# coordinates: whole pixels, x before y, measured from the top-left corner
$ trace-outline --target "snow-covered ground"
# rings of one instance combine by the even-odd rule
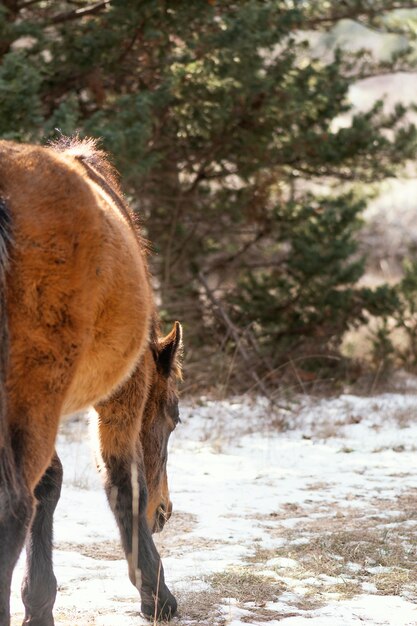
[[[182,424],[173,435],[170,452],[169,473],[174,514],[157,541],[163,559],[167,582],[179,600],[179,612],[173,624],[211,625],[348,626],[355,624],[409,626],[417,624],[417,395],[386,394],[367,398],[345,395],[335,399],[315,400],[304,397],[285,417],[289,427],[281,433],[272,424],[283,416],[274,416],[263,401],[238,400],[225,402],[202,401],[182,406]],[[55,611],[56,625],[87,626],[130,626],[148,623],[140,617],[137,593],[129,581],[114,522],[92,462],[86,418],[64,424],[58,447],[65,469],[65,483],[56,514],[55,535],[55,572],[60,584]],[[12,595],[13,626],[20,624],[23,616],[19,590],[23,564],[22,558],[15,571]]]

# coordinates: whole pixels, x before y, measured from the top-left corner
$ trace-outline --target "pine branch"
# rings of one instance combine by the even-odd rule
[[[210,267],[210,272],[215,269],[228,266],[234,263],[238,259],[247,253],[249,249],[258,243],[261,239],[267,235],[268,231],[267,229],[263,229],[257,233],[254,238],[247,242],[235,253],[219,259],[212,263]]]
[[[98,2],[90,7],[75,9],[71,11],[63,13],[58,14],[52,17],[49,24],[58,24],[63,23],[69,21],[80,19],[86,16],[98,14],[110,4],[110,0],[103,0]]]
[[[405,9],[417,9],[417,0],[411,0],[407,2],[395,1],[384,4],[384,6],[379,5],[372,7],[348,7],[344,10],[335,11],[329,15],[319,16],[304,20],[302,26],[303,30],[314,29],[327,24],[331,25],[343,19],[359,20],[364,19],[373,19],[381,15],[381,13],[385,13],[396,10]]]
[[[17,11],[27,8],[35,4],[37,4],[41,2],[43,0],[28,0],[24,2],[21,2],[23,3],[17,5]]]

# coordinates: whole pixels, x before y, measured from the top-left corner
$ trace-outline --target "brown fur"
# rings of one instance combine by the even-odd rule
[[[101,457],[106,467],[115,459],[144,464],[149,495],[146,514],[150,527],[157,527],[156,520],[160,510],[170,511],[166,471],[166,443],[174,424],[169,413],[176,400],[174,376],[180,339],[179,325],[166,339],[159,339],[157,319],[148,272],[145,248],[107,161],[91,142],[72,143],[46,148],[0,141],[0,195],[10,211],[13,239],[7,276],[7,312],[10,347],[6,379],[7,399],[7,426],[11,443],[0,441],[0,448],[12,445],[16,469],[31,495],[51,463],[58,426],[61,416],[95,404],[99,413],[98,430]]]

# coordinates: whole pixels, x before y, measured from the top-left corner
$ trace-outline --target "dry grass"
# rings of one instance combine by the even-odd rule
[[[267,570],[275,572],[279,580],[284,580],[292,597],[286,600],[287,604],[301,611],[311,611],[334,599],[348,599],[364,593],[364,585],[378,595],[404,595],[417,600],[417,490],[410,490],[391,500],[376,498],[370,499],[368,510],[341,507],[331,502],[302,508],[298,505],[289,505],[263,521],[263,527],[267,528],[271,540],[276,539],[279,546],[274,549],[266,549],[262,545],[254,546],[254,553],[247,559],[257,571]],[[281,523],[287,517],[296,523],[289,528]],[[318,485],[322,491],[327,485]]]
[[[194,529],[197,523],[197,517],[191,514],[175,510],[168,524],[166,524],[162,533],[154,535],[154,540],[159,551],[166,557],[180,555],[198,550],[202,550],[217,549],[221,543],[225,544],[229,542],[198,536],[193,536],[191,542],[189,533]]]
[[[218,590],[223,598],[233,598],[242,603],[252,602],[259,606],[264,606],[266,602],[277,600],[280,593],[281,593],[287,588],[283,583],[262,574],[252,571],[252,568],[244,567],[236,567],[219,573],[214,574],[207,579],[214,589]]]
[[[362,593],[363,583],[372,583],[379,595],[398,595],[405,592],[416,597],[417,581],[417,548],[416,525],[417,521],[416,498],[414,493],[404,494],[394,501],[374,500],[367,516],[361,511],[329,511],[328,517],[312,518],[305,515],[296,527],[288,529],[278,523],[271,534],[287,539],[287,545],[269,551],[258,546],[249,561],[275,570],[278,575],[292,580],[292,587],[304,587],[304,598],[311,594],[316,600],[335,593],[341,598],[347,598]],[[286,568],[272,563],[278,557],[291,559],[296,562],[296,567]],[[293,517],[300,517],[301,510],[291,511]],[[300,544],[300,536],[307,541]]]
[[[236,602],[239,607],[247,610],[248,614],[240,619],[244,622],[251,623],[255,620],[259,622],[268,622],[274,619],[282,619],[282,614],[268,609],[267,603],[278,599],[279,595],[286,589],[285,584],[273,578],[263,575],[254,568],[244,567],[235,567],[212,575],[206,578],[206,582],[209,586],[207,590],[177,594],[181,611],[179,616],[181,623],[196,626],[226,626],[230,621],[227,608],[230,601]]]
[[[412,412],[408,409],[398,408],[390,414],[390,418],[397,422],[398,426],[402,429],[407,428],[416,421],[417,417],[416,413]]]
[[[414,488],[400,494],[393,500],[392,499],[374,498],[370,503],[370,505],[385,513],[402,511],[399,521],[417,521],[417,488]]]
[[[277,549],[264,548],[260,545],[257,545],[254,550],[253,554],[247,557],[247,562],[251,564],[265,565],[267,561],[276,557],[277,555]]]
[[[125,556],[121,546],[120,541],[106,541],[104,542],[97,542],[89,544],[81,544],[73,542],[59,542],[55,544],[55,549],[58,550],[76,552],[84,556],[99,560],[105,560],[109,561],[116,560],[124,560]]]
[[[335,584],[331,586],[331,592],[337,594],[341,598],[349,599],[360,594],[362,591],[362,586],[361,582],[353,580],[342,580],[342,582]]]
[[[90,617],[86,618],[84,612],[80,612],[76,610],[72,610],[60,611],[54,610],[54,617],[56,626],[96,626],[96,621],[94,617]],[[23,618],[23,612],[20,618],[17,616],[12,617],[11,622],[11,626],[21,626]]]
[[[224,586],[224,579],[229,578],[226,588],[233,591],[236,596],[236,589],[230,578],[230,572],[224,572],[219,575],[222,582],[219,588],[212,588],[202,591],[181,593],[177,591],[176,596],[179,601],[180,611],[178,615],[179,623],[191,626],[227,626],[231,620],[228,610],[228,603],[223,594]],[[261,602],[257,605],[245,606],[245,602],[252,602],[248,599],[239,601],[239,607],[244,607],[249,614],[240,616],[240,622],[251,624],[255,623],[267,623],[273,620],[282,620],[283,614],[273,610],[269,610],[265,605],[265,602]],[[285,617],[299,615],[299,613],[285,613]],[[255,587],[260,582],[256,580],[254,581]]]
[[[256,619],[256,624],[263,623],[268,624],[266,623],[273,621],[280,621],[285,618],[296,617],[300,615],[300,613],[286,612],[285,614],[281,613],[283,612],[271,611],[267,609],[258,608],[255,612],[251,612],[249,615],[240,617],[240,621],[243,623],[247,623],[251,626],[254,624],[253,620]]]
[[[324,575],[337,578],[344,576],[348,579],[352,579],[352,565],[354,566],[355,580],[373,582],[376,577],[373,572],[374,568],[387,568],[392,570],[392,576],[399,582],[398,572],[404,571],[403,582],[417,581],[416,560],[415,529],[411,528],[400,532],[389,532],[384,528],[364,528],[360,530],[354,529],[342,532],[328,533],[311,538],[308,543],[293,545],[286,549],[277,550],[279,556],[286,556],[297,561],[304,572],[305,577]],[[388,572],[384,574],[385,580],[389,576]]]
[[[226,623],[224,613],[220,606],[221,602],[221,595],[219,591],[212,588],[205,590],[200,590],[193,592],[176,592],[179,608],[179,619],[181,623],[190,624],[193,626],[205,626],[208,624],[215,626],[221,626]]]
[[[400,595],[404,588],[415,585],[417,581],[416,573],[409,570],[408,569],[392,568],[392,570],[386,573],[377,574],[373,577],[373,581],[380,595]]]

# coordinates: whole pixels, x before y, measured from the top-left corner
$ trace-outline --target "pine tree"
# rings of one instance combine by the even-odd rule
[[[356,287],[365,267],[355,244],[365,200],[356,183],[373,183],[393,174],[415,154],[417,135],[402,106],[388,115],[379,101],[365,113],[355,113],[345,125],[336,124],[339,117],[349,115],[348,87],[361,76],[412,66],[411,49],[394,56],[391,63],[377,64],[366,53],[346,54],[337,50],[326,58],[314,57],[309,41],[308,31],[328,28],[342,18],[356,19],[387,31],[389,10],[416,7],[417,2],[353,0],[340,1],[256,0],[223,1],[83,0],[4,0],[0,6],[0,136],[12,139],[43,142],[60,133],[98,136],[119,167],[126,193],[141,217],[155,251],[153,262],[164,315],[185,321],[189,361],[213,367],[219,341],[235,350],[236,339],[216,316],[200,280],[204,275],[214,300],[227,310],[232,324],[250,330],[261,355],[273,368],[292,356],[306,352],[334,353],[346,328],[364,320],[368,312],[385,316],[398,304],[394,289],[383,287],[374,291]]]

